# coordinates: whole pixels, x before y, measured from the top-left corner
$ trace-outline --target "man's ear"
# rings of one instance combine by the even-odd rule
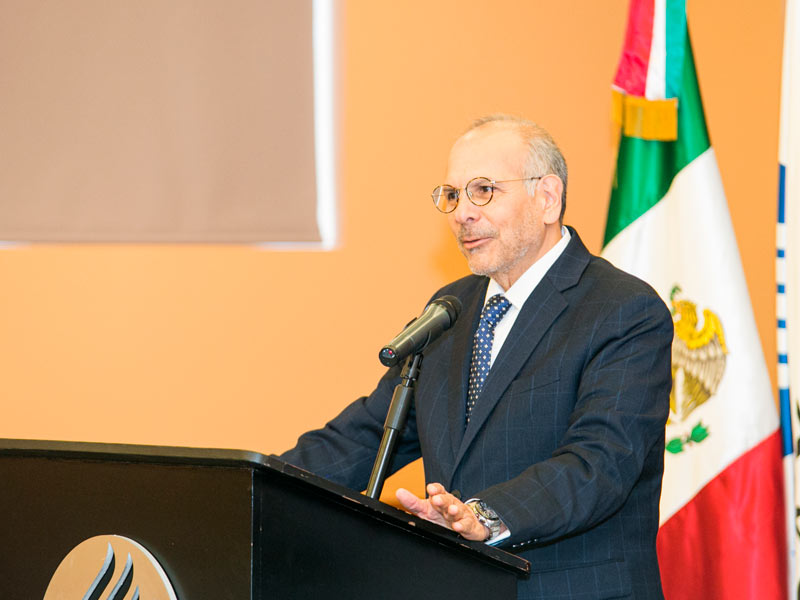
[[[562,180],[556,174],[548,174],[539,181],[539,189],[544,196],[545,200],[543,219],[546,224],[556,223],[560,220],[562,202],[563,184]]]

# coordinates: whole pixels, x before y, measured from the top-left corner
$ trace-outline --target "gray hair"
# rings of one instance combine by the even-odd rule
[[[529,153],[526,163],[524,176],[535,177],[551,174],[557,175],[563,183],[562,202],[560,221],[562,221],[566,208],[567,176],[567,165],[562,153],[549,133],[543,128],[531,121],[515,116],[504,114],[493,114],[479,118],[472,123],[467,131],[473,130],[488,124],[506,125],[511,128],[516,129],[529,148]],[[535,190],[536,182],[531,181],[526,184],[528,193],[532,195]]]

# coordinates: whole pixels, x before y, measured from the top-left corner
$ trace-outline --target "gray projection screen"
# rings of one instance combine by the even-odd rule
[[[311,0],[0,0],[0,241],[79,242],[319,242],[317,219]]]

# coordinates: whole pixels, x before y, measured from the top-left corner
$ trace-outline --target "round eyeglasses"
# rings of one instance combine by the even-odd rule
[[[543,176],[524,178],[498,181],[483,177],[476,177],[469,181],[464,188],[468,199],[476,206],[485,206],[491,201],[497,184],[524,181],[540,180]],[[435,188],[431,195],[435,206],[441,213],[449,213],[454,211],[458,204],[461,190],[450,185],[440,185]]]

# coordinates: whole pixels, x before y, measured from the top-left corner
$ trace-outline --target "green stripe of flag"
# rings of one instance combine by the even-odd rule
[[[657,203],[667,192],[675,176],[687,165],[711,146],[705,122],[689,36],[685,33],[685,49],[681,88],[678,97],[678,137],[676,141],[665,142],[621,136],[615,178],[612,190],[604,241],[604,247],[620,232]]]

